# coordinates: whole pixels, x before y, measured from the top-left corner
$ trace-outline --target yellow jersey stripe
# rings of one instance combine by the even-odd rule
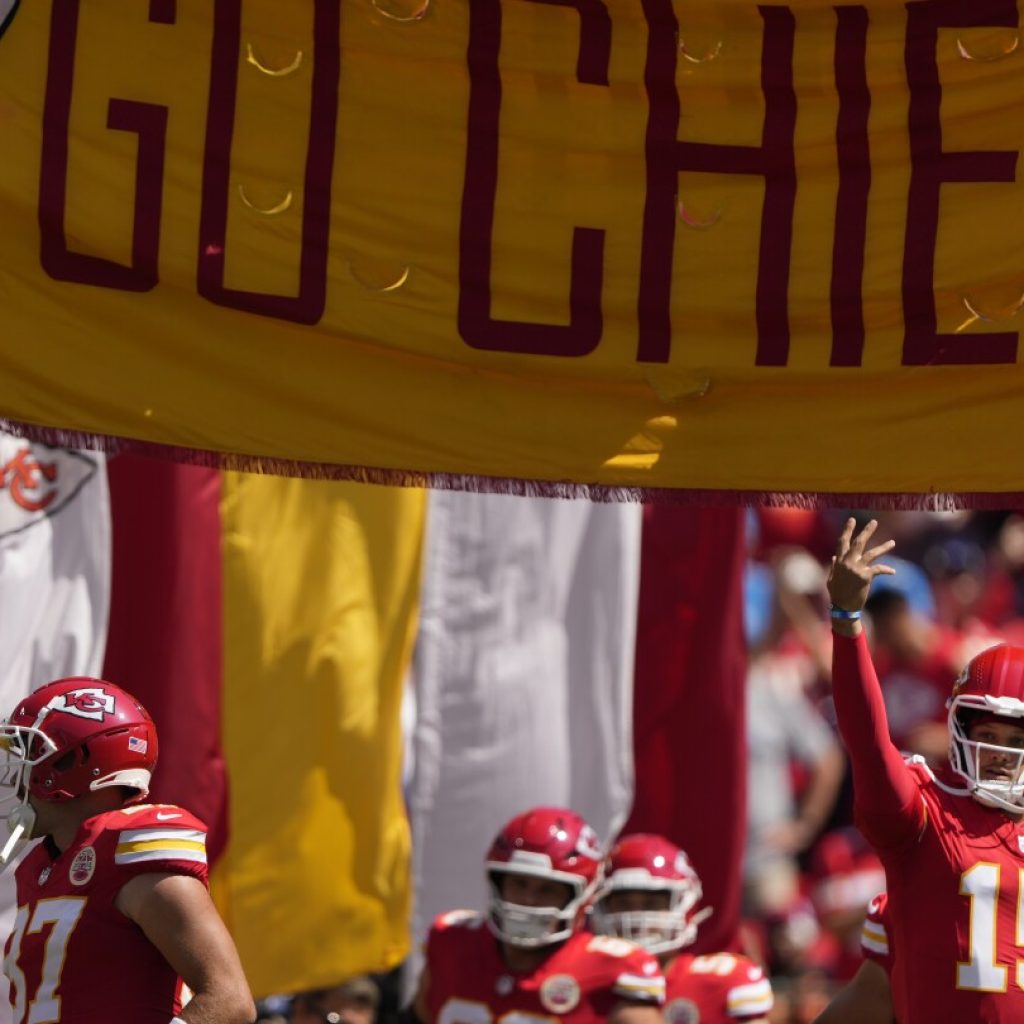
[[[115,850],[115,856],[119,855],[149,851],[205,851],[205,843],[180,839],[174,840],[155,840],[120,843]]]

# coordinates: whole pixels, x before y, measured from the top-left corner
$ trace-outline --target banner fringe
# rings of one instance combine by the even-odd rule
[[[124,453],[225,470],[310,479],[360,482],[368,484],[573,500],[585,499],[596,503],[658,503],[730,508],[740,507],[784,507],[808,510],[831,508],[907,511],[935,511],[1024,509],[1024,492],[787,492],[715,489],[657,488],[525,479],[479,475],[382,468],[295,460],[167,445],[147,441],[25,423],[0,417],[0,430],[53,447],[103,451],[112,457]]]

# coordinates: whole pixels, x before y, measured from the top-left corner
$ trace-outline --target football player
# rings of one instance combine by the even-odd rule
[[[0,727],[0,758],[10,790],[5,802],[11,836],[0,856],[6,863],[20,840],[42,839],[27,851],[16,870],[17,911],[4,960],[15,1024],[110,1024],[250,1024],[257,1015],[235,947],[207,893],[206,826],[180,806],[144,804],[159,749],[153,720],[134,697],[108,682],[87,677],[53,681],[20,702]],[[182,1009],[182,981],[191,989],[192,1000]]]
[[[664,981],[655,958],[629,941],[591,934],[581,929],[586,908],[600,881],[603,854],[594,831],[580,816],[568,809],[540,807],[517,816],[498,833],[485,860],[492,896],[487,915],[459,911],[438,916],[426,945],[426,963],[413,1006],[414,1016],[425,1024],[490,1024],[514,1018],[518,1024],[598,1024],[663,1024],[659,1008],[664,996]]]
[[[713,912],[709,907],[698,908],[702,898],[702,885],[686,854],[673,843],[657,835],[635,834],[622,837],[613,847],[606,863],[605,876],[593,909],[592,922],[596,933],[633,940],[658,957],[666,980],[665,1020],[670,1024],[724,1024],[735,1021],[764,1024],[773,1005],[772,989],[761,968],[745,956],[725,952],[699,956],[684,951],[696,938],[699,924]]]
[[[834,639],[833,687],[837,721],[851,759],[856,823],[877,851],[886,871],[890,917],[889,940],[894,960],[891,980],[895,1017],[906,1024],[922,1021],[984,1021],[988,1024],[1024,1020],[1024,974],[1019,910],[1024,896],[1024,650],[1000,644],[973,657],[954,685],[949,703],[950,767],[933,773],[920,759],[905,760],[890,739],[883,697],[859,620],[874,576],[894,571],[877,560],[893,548],[893,541],[869,546],[877,525],[873,520],[858,532],[851,518],[840,536],[829,582]]]
[[[833,997],[828,1006],[815,1020],[813,1024],[890,1024],[894,1022],[890,981],[892,958],[888,937],[888,910],[886,893],[875,897],[869,904],[861,932],[861,949],[864,959],[854,977]]]

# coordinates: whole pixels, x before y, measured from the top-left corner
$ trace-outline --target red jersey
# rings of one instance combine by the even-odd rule
[[[490,1024],[514,1012],[524,1024],[558,1021],[564,1024],[596,1024],[605,1021],[617,1003],[624,1000],[659,1006],[664,1000],[665,983],[655,956],[626,940],[580,932],[555,948],[539,967],[530,972],[512,973],[504,963],[499,940],[491,934],[482,915],[462,910],[438,916],[431,930],[426,947],[426,964],[429,975],[427,994],[429,1024]]]
[[[766,1017],[773,1007],[772,989],[761,968],[747,957],[727,952],[708,955],[681,954],[674,959],[666,972],[666,1002],[664,1013],[666,1024],[725,1024],[732,1021],[749,1021]]]
[[[904,1024],[972,1021],[987,1024],[1024,1020],[1024,942],[1019,907],[1024,906],[1024,824],[971,798],[952,772],[937,778],[917,759],[905,762],[891,742],[879,688],[863,636],[856,641],[836,635],[834,647],[834,690],[838,723],[849,752],[853,772],[856,822],[879,854],[886,871],[889,911],[888,938],[894,960],[891,974],[895,1015]]]
[[[10,981],[14,1024],[110,1024],[113,1020],[135,1024],[166,1024],[180,1009],[180,979],[138,926],[115,908],[114,900],[125,883],[141,873],[160,872],[189,875],[207,883],[206,827],[186,810],[170,805],[140,805],[97,815],[84,822],[71,846],[55,858],[50,844],[44,841],[31,849],[16,870],[17,912],[12,933],[5,947],[4,971]]]
[[[872,899],[868,906],[861,934],[861,948],[864,958],[878,963],[890,975],[892,971],[893,959],[889,939],[888,900],[887,893],[881,893]]]

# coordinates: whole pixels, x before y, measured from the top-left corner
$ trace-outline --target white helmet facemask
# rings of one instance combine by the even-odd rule
[[[968,783],[973,797],[983,804],[1016,813],[1024,811],[1024,748],[1008,747],[968,739],[969,723],[965,723],[960,712],[969,711],[991,714],[1024,728],[1024,706],[1011,698],[999,698],[965,695],[952,698],[949,709],[949,726],[951,741],[949,758],[954,772]],[[998,756],[1005,778],[985,779],[982,774],[982,760]],[[1012,708],[1007,705],[1010,700],[1013,704]]]
[[[690,916],[690,912],[703,896],[700,886],[693,883],[655,880],[640,885],[638,879],[631,879],[620,885],[613,876],[605,885],[592,913],[593,930],[599,934],[623,938],[635,943],[655,955],[683,948],[694,943],[699,925],[713,913],[713,908],[707,907]],[[614,893],[626,891],[667,892],[671,895],[667,909],[649,910],[608,911],[607,898]]]
[[[609,912],[596,907],[592,918],[594,930],[597,934],[613,936],[629,940],[655,955],[683,948],[692,944],[696,938],[699,924],[713,913],[712,908],[707,907],[688,918],[672,910],[654,910]]]
[[[29,780],[32,769],[55,752],[57,748],[53,740],[36,727],[1,724],[0,729],[0,814],[4,815],[10,836],[0,852],[0,866],[8,864],[22,842],[32,838],[36,815],[29,802]],[[30,752],[34,745],[38,751],[34,757]]]
[[[488,917],[488,927],[498,939],[511,945],[527,948],[540,947],[564,941],[574,933],[580,912],[592,895],[597,883],[585,887],[580,877],[569,873],[549,870],[534,871],[518,866],[510,870],[507,864],[487,863],[488,874],[492,895]],[[500,880],[503,874],[527,874],[570,885],[574,894],[565,907],[536,907],[513,903],[502,898]]]

